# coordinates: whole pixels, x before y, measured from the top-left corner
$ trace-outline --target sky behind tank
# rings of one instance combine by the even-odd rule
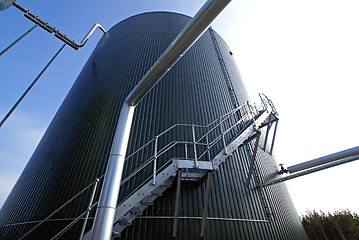
[[[234,0],[230,5],[213,24],[214,29],[223,37],[231,48],[249,93],[253,100],[258,100],[255,93],[262,92],[268,95],[274,102],[280,115],[280,119],[274,151],[277,161],[288,166],[356,146],[358,131],[355,123],[359,116],[356,109],[359,74],[359,34],[357,30],[359,5],[358,1],[312,0],[297,1],[287,0]],[[2,204],[35,148],[62,101],[103,33],[96,31],[84,48],[76,51],[67,46],[14,113],[0,129],[0,206]],[[104,5],[92,0],[68,1],[18,1],[19,4],[30,10],[70,37],[79,42],[96,21],[108,29],[123,19],[139,13],[151,11],[173,11],[193,16],[206,1],[172,0],[161,1],[147,0],[133,0],[128,2],[109,0]],[[357,173],[359,162],[353,162],[314,174],[288,181],[287,185],[299,214],[304,214],[306,209],[330,211],[344,208],[359,212],[357,201],[359,194],[356,190]],[[42,29],[38,28],[7,53],[0,57],[1,86],[0,91],[0,117],[4,116],[18,98],[63,43]],[[12,7],[0,13],[0,50],[4,48],[33,25],[18,9]]]

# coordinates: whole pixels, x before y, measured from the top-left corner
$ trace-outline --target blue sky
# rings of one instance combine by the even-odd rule
[[[359,3],[353,0],[305,0],[301,1],[287,0],[234,0],[213,25],[214,29],[221,34],[231,48],[237,62],[248,91],[255,101],[257,92],[263,92],[273,99],[279,113],[280,118],[274,152],[278,162],[284,163],[288,166],[358,145],[356,121],[359,117],[357,109],[357,97],[359,74],[359,35],[357,30]],[[96,31],[84,48],[76,51],[67,46],[0,130],[0,206],[2,204],[31,155],[41,137],[102,34],[100,31]],[[206,1],[172,0],[161,1],[149,0],[116,1],[108,0],[106,4],[91,0],[69,1],[46,1],[42,0],[24,1],[19,0],[18,3],[30,10],[70,37],[79,42],[96,21],[108,29],[120,21],[132,15],[144,12],[165,10],[178,12],[193,16]],[[38,27],[27,37],[7,53],[0,57],[0,117],[4,116],[18,98],[62,44],[58,39]],[[312,209],[328,211],[345,208],[359,212],[357,201],[359,194],[356,190],[357,173],[359,168],[359,161],[286,182],[299,214],[304,214],[306,209]],[[33,25],[18,9],[12,7],[0,13],[0,51]]]

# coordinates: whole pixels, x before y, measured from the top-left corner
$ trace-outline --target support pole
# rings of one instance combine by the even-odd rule
[[[206,133],[206,137],[205,140],[206,138],[207,153],[208,157],[208,161],[212,161],[213,164],[213,159],[211,157],[210,150],[211,148],[209,144],[209,140],[208,133]]]
[[[14,105],[2,120],[0,123],[0,128],[10,116],[12,113],[31,89],[36,83],[43,74],[52,63],[55,59],[60,53],[66,45],[67,44],[63,44],[57,52],[43,69],[35,79],[26,90],[22,95],[17,101]]]
[[[226,144],[225,137],[222,124],[222,118],[220,118],[219,121],[220,128],[222,140],[224,148],[225,154],[226,155],[228,155],[227,145]]]
[[[194,124],[192,124],[192,133],[193,141],[194,153],[195,167],[198,168],[197,156],[197,152],[196,139]]]
[[[251,158],[250,166],[246,181],[245,183],[247,187],[249,186],[251,177],[253,172],[255,159],[258,148],[260,136],[261,134],[262,133],[258,132],[258,136],[257,136],[253,152]]]
[[[158,136],[155,137],[154,150],[154,154],[153,169],[153,179],[152,184],[155,185],[156,183],[156,178],[157,162],[157,156],[158,140]]]
[[[275,127],[273,135],[272,142],[270,150],[270,155],[274,154],[273,153],[274,144],[277,130],[278,122],[278,120],[276,120],[275,123]]]
[[[264,143],[263,150],[266,152],[268,138],[270,130],[272,126],[272,124],[270,121],[267,127],[265,138]]]
[[[173,239],[177,239],[178,221],[179,208],[179,204],[181,188],[182,170],[183,169],[179,169],[178,171],[177,184],[176,196],[175,207],[174,219],[173,228]]]
[[[26,32],[11,44],[0,53],[0,57],[1,56],[5,53],[15,45],[26,36],[38,26],[38,24],[35,25]]]
[[[211,180],[213,173],[214,172],[210,171],[208,173],[206,185],[205,199],[203,212],[201,228],[200,239],[204,239],[205,234],[206,224],[208,212],[208,206],[209,202],[210,190]]]

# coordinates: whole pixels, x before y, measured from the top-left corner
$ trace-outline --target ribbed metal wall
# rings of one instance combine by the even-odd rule
[[[41,220],[104,172],[118,114],[123,101],[131,90],[191,18],[176,13],[157,12],[141,14],[127,19],[114,26],[100,41],[59,110],[12,191],[0,212],[0,239],[16,239],[34,225],[34,221]],[[128,152],[132,152],[161,132],[176,123],[187,123],[206,124],[233,109],[233,103],[214,43],[211,34],[208,30],[185,55],[142,101],[136,109]],[[214,174],[209,205],[209,217],[221,219],[209,219],[205,239],[307,239],[286,189],[283,184],[268,187],[265,191],[269,204],[264,204],[261,193],[255,187],[256,183],[253,178],[249,189],[244,184],[249,165],[252,143],[249,143],[237,150]],[[175,187],[173,186],[160,197],[122,234],[121,239],[168,239],[172,237],[172,229],[175,201]],[[198,239],[200,230],[200,221],[196,217],[202,217],[205,184],[182,183],[178,232],[178,239]],[[90,191],[81,196],[68,207],[58,213],[47,223],[32,235],[29,239],[47,239],[67,223],[67,219],[77,217],[87,206]],[[215,41],[217,41],[238,102],[243,104],[247,99],[246,92],[228,47],[221,37],[214,32]],[[271,179],[276,171],[276,163],[270,155],[260,149],[256,161],[256,173],[261,180]],[[133,171],[152,153],[148,152],[136,159],[125,163],[124,178]],[[120,199],[122,199],[150,173],[144,173],[122,189]],[[64,239],[77,239],[80,226],[76,226]],[[269,205],[275,216],[275,221],[268,221],[265,205]],[[169,138],[180,135],[191,134],[186,132],[175,132]],[[262,223],[248,220],[264,220]]]

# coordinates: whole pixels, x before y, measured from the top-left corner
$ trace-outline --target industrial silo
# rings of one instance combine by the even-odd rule
[[[181,14],[165,12],[153,12],[133,16],[114,26],[100,41],[67,96],[3,206],[0,213],[0,239],[18,239],[96,179],[104,174],[119,112],[123,101],[142,77],[188,22],[190,18]],[[174,141],[181,142],[186,148],[177,145],[164,153],[156,160],[159,169],[175,157],[182,156],[193,158],[196,154],[188,139],[200,136],[200,130],[193,131],[192,126],[206,125],[246,103],[248,97],[229,48],[221,37],[210,28],[202,36],[140,103],[136,109],[127,154],[137,153],[125,162],[123,178],[126,182],[121,188],[119,203],[130,197],[152,174],[151,168],[142,168],[143,164],[153,156],[155,149],[162,149]],[[259,187],[260,183],[276,177],[277,164],[265,146],[265,134],[261,134],[249,186],[245,184],[257,138],[249,139],[233,151],[213,174],[211,182],[205,235],[205,239],[307,239],[285,186],[281,184],[264,188]],[[135,219],[128,223],[117,221],[127,227],[121,232],[120,239],[171,239],[174,233],[175,207],[179,207],[176,229],[176,239],[199,239],[205,199],[207,172],[200,179],[190,180],[192,172],[188,170],[186,181],[182,181],[179,198],[176,202],[177,187],[176,176],[172,176],[165,190]],[[48,219],[38,228],[28,235],[26,239],[49,239],[85,210],[91,196],[90,188]],[[82,219],[63,235],[63,239],[79,239]],[[176,128],[156,143],[146,144],[177,123],[189,124],[189,128]],[[86,231],[91,228],[95,211],[91,211]],[[138,175],[128,180],[126,179],[140,168]],[[143,145],[150,146],[143,151],[138,151]],[[245,122],[235,128],[246,128]],[[241,118],[241,111],[234,118]],[[223,141],[232,141],[229,136]],[[266,126],[261,131],[266,133]]]

